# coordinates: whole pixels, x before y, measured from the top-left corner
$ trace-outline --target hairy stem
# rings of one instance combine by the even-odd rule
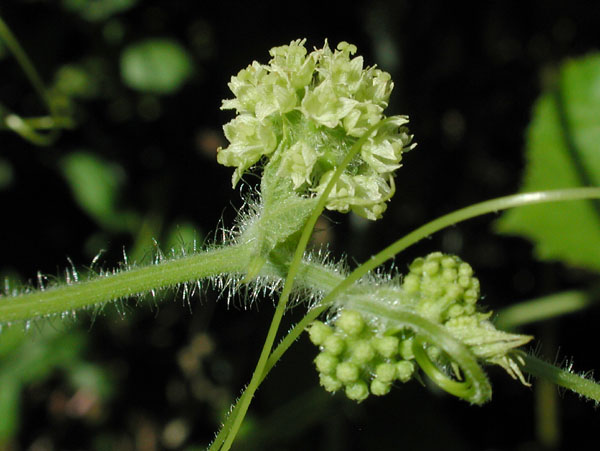
[[[392,244],[355,269],[349,276],[345,278],[331,291],[325,296],[320,305],[312,309],[288,334],[274,351],[268,361],[266,368],[267,373],[313,320],[330,307],[336,297],[366,274],[398,253],[426,237],[447,227],[475,217],[507,209],[540,203],[600,198],[600,188],[573,188],[567,189],[517,194],[498,198],[486,201],[466,207],[440,217],[420,227]]]
[[[583,376],[572,373],[568,370],[564,370],[542,360],[530,355],[522,355],[525,362],[522,369],[536,377],[548,380],[554,384],[564,387],[580,395],[593,400],[597,403],[600,402],[600,384]]]
[[[293,288],[296,276],[301,266],[302,259],[316,223],[324,209],[329,195],[345,169],[359,152],[366,140],[370,137],[372,133],[391,121],[391,118],[387,118],[370,127],[354,144],[342,162],[336,169],[320,197],[318,202],[303,229],[287,274],[282,292],[258,361],[251,380],[238,402],[239,406],[228,418],[222,429],[228,430],[227,435],[221,447],[222,434],[218,435],[211,447],[211,450],[220,449],[224,451],[229,450],[242,423],[253,396],[263,379],[263,375],[272,349],[275,338]]]
[[[12,297],[0,297],[0,322],[6,322],[31,319],[94,306],[119,299],[212,276],[230,273],[241,273],[245,271],[250,257],[250,246],[237,245],[218,248],[189,256],[152,265],[127,270],[68,285],[58,286]]]

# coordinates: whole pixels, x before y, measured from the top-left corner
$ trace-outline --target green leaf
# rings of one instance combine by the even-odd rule
[[[66,156],[61,162],[63,174],[70,186],[75,199],[83,210],[102,226],[115,231],[130,231],[135,229],[138,219],[133,212],[123,212],[118,210],[117,203],[121,184],[124,178],[123,169],[114,164],[110,164],[91,153],[80,151]]]
[[[583,186],[600,186],[600,54],[593,54],[586,57],[567,61],[560,69],[557,85],[540,96],[534,108],[533,117],[528,131],[526,155],[527,164],[520,192]],[[558,260],[574,266],[600,271],[600,206],[597,201],[577,201],[558,204],[543,204],[511,210],[504,214],[496,224],[496,229],[501,233],[519,235],[534,241],[536,257],[543,260]]]
[[[169,39],[149,39],[125,48],[121,56],[121,74],[124,81],[128,86],[135,90],[160,94],[167,94],[177,91],[191,75],[193,71],[193,62],[187,51],[178,43]]]

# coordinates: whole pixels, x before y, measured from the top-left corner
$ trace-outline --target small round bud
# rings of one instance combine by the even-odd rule
[[[401,357],[406,360],[410,360],[414,359],[414,354],[412,350],[413,341],[412,337],[401,341],[400,343],[399,350]]]
[[[333,355],[340,355],[344,351],[345,347],[345,342],[343,338],[336,334],[331,334],[326,338],[322,344],[324,350]]]
[[[465,301],[469,304],[475,304],[479,298],[479,294],[478,290],[472,289],[470,289],[465,292],[464,297]]]
[[[329,326],[320,321],[314,321],[309,325],[308,329],[309,337],[312,343],[318,346],[322,344],[325,339],[333,333],[333,329]]]
[[[445,268],[442,273],[442,279],[448,282],[452,282],[456,279],[458,275],[456,270],[452,268]]]
[[[411,379],[415,370],[413,362],[407,360],[403,360],[396,363],[396,376],[397,380],[405,383]]]
[[[471,266],[467,263],[466,262],[462,262],[459,267],[459,275],[461,276],[472,277],[473,275],[473,270]]]
[[[349,399],[354,400],[360,402],[366,399],[369,394],[369,390],[366,383],[362,381],[358,381],[346,386],[346,395]]]
[[[364,327],[365,323],[360,313],[356,311],[348,310],[342,310],[339,317],[336,321],[336,327],[351,336],[356,336],[360,334]]]
[[[453,257],[449,256],[446,256],[442,258],[441,263],[442,267],[445,268],[454,268],[457,266],[457,262],[456,261]]]
[[[358,366],[350,362],[340,362],[335,369],[336,376],[339,380],[347,384],[358,380],[359,376],[359,370]]]
[[[424,265],[423,266],[423,272],[430,276],[432,276],[438,273],[439,269],[439,264],[438,262],[434,260],[435,261],[426,261]]]
[[[454,318],[459,316],[463,314],[464,312],[464,308],[460,305],[455,304],[449,308],[447,312],[447,316],[450,318]]]
[[[391,389],[391,383],[387,382],[384,382],[378,379],[376,379],[372,381],[370,386],[370,390],[373,395],[379,396],[383,396],[387,394],[388,394]]]
[[[342,388],[343,385],[341,381],[334,377],[333,376],[321,373],[319,376],[320,384],[326,391],[330,392],[334,392]]]
[[[423,266],[425,262],[425,259],[421,257],[416,257],[410,265],[409,269],[411,273],[418,275],[422,274],[423,270]]]
[[[382,337],[375,337],[372,339],[372,343],[376,351],[382,356],[386,358],[392,358],[398,351],[399,344],[400,342],[398,338],[394,336],[384,336]]]
[[[420,277],[414,274],[409,274],[404,277],[402,286],[404,290],[408,293],[414,293],[419,291],[420,287]]]
[[[390,382],[394,380],[397,375],[397,371],[396,366],[392,363],[381,363],[376,367],[375,371],[375,375],[376,379],[382,382]]]
[[[318,371],[325,374],[331,374],[335,371],[339,361],[335,356],[330,354],[326,352],[320,352],[314,360],[314,362]]]
[[[375,351],[373,347],[368,340],[358,340],[354,345],[352,349],[352,359],[355,363],[359,365],[363,365],[367,363],[372,360],[375,356]]]
[[[460,276],[458,279],[458,284],[462,287],[466,289],[469,288],[469,287],[471,283],[471,277],[465,276]]]

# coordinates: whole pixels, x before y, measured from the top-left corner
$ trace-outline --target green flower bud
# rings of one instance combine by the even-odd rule
[[[340,355],[344,350],[346,346],[345,340],[337,334],[334,334],[327,337],[322,343],[324,350],[333,355]]]
[[[351,310],[342,310],[342,311],[336,321],[335,324],[338,329],[346,333],[351,336],[358,336],[365,326],[364,320],[362,316],[359,312]]]
[[[359,365],[363,365],[371,361],[375,356],[375,351],[369,340],[359,340],[353,344],[352,351],[352,361]]]
[[[408,382],[412,378],[415,369],[413,361],[403,360],[396,363],[396,377],[398,381],[404,382]]]
[[[322,352],[317,355],[314,361],[318,371],[325,374],[332,374],[336,369],[338,365],[339,361],[335,356],[330,354],[326,352]]]
[[[396,378],[397,374],[397,370],[396,366],[392,363],[381,363],[376,367],[375,371],[375,375],[376,379],[382,382],[392,382]]]
[[[399,343],[399,339],[394,336],[385,336],[383,337],[373,337],[372,343],[377,352],[382,356],[386,358],[393,358],[398,351]]]
[[[326,391],[331,392],[335,392],[342,388],[343,384],[338,379],[331,375],[321,373],[319,376],[320,384]]]
[[[369,394],[369,390],[366,383],[363,381],[357,381],[357,382],[347,385],[345,391],[348,398],[355,401],[360,402],[366,399]]]
[[[320,321],[313,321],[307,329],[309,334],[309,337],[312,343],[318,346],[322,344],[326,338],[332,335],[333,329],[329,326]]]
[[[335,369],[336,376],[339,380],[346,384],[353,382],[358,380],[359,376],[359,368],[356,364],[349,362],[340,362]]]
[[[385,382],[379,379],[375,379],[371,382],[370,386],[370,390],[373,395],[379,396],[383,396],[387,394],[388,394],[391,389],[391,383],[389,382]]]

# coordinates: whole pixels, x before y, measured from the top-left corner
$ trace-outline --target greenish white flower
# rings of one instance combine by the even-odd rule
[[[304,46],[306,40],[296,40],[287,45],[270,49],[271,60],[266,65],[254,62],[231,79],[229,86],[236,98],[223,101],[222,109],[235,109],[238,117],[225,125],[225,134],[231,145],[218,151],[218,163],[236,168],[231,183],[236,185],[245,171],[258,162],[278,165],[275,174],[291,181],[297,195],[309,197],[322,194],[336,169],[356,142],[370,129],[386,119],[384,113],[393,85],[389,74],[374,67],[364,67],[363,57],[354,57],[356,46],[343,42],[334,50],[329,48],[327,40],[322,48],[309,53]],[[415,147],[406,126],[407,116],[393,116],[367,138],[359,152],[337,181],[327,200],[326,208],[343,212],[352,211],[369,219],[378,219],[386,208],[386,203],[394,193],[393,172],[401,166],[402,153]]]
[[[226,150],[219,153],[219,162],[227,166],[238,166],[233,176],[233,185],[237,184],[243,173],[263,156],[271,153],[275,150],[277,143],[272,127],[263,121],[258,120],[255,116],[248,114],[241,114],[224,126],[224,131],[226,138],[232,143]]]
[[[312,146],[303,141],[298,141],[290,147],[288,151],[284,153],[277,173],[278,175],[291,178],[295,190],[299,188],[305,183],[311,184],[310,178],[314,165],[321,154]]]

